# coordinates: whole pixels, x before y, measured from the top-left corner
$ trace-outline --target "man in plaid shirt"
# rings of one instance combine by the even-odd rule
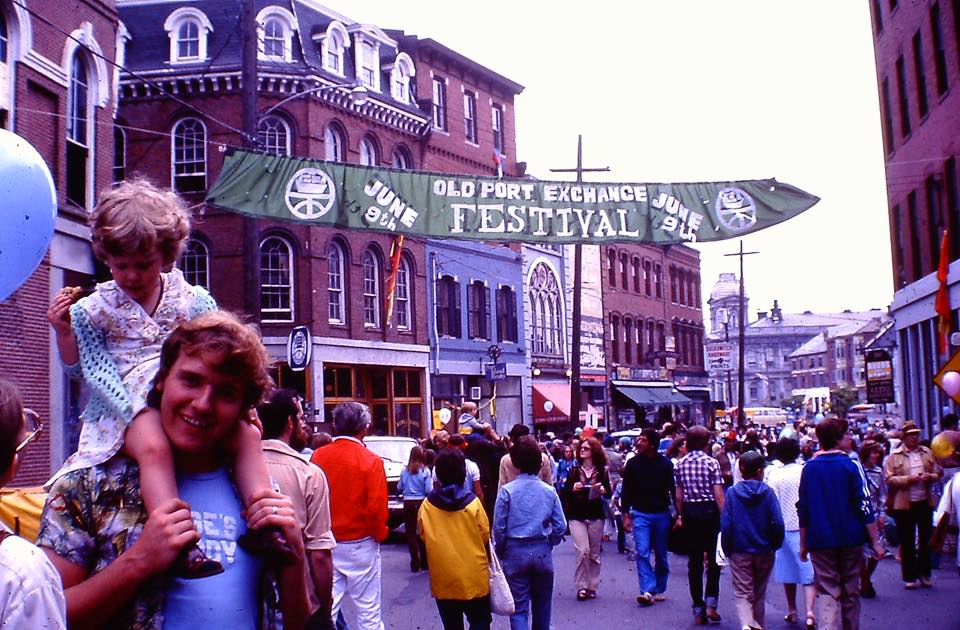
[[[724,487],[719,463],[705,452],[710,440],[710,430],[701,426],[695,426],[686,431],[688,454],[679,460],[674,468],[676,491],[676,500],[679,516],[677,524],[682,526],[685,545],[688,553],[688,578],[696,625],[721,622],[721,618],[717,611],[717,603],[719,592],[720,569],[716,562],[716,552],[720,523],[720,515],[724,502]],[[705,554],[707,562],[707,580],[704,594],[703,576]]]

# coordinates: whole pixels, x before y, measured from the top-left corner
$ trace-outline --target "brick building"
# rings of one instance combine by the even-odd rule
[[[279,383],[300,389],[321,422],[334,404],[351,398],[371,404],[375,432],[421,436],[431,403],[428,369],[431,360],[428,318],[435,316],[424,297],[433,279],[427,266],[423,240],[407,239],[399,263],[395,306],[389,322],[386,317],[385,280],[392,273],[391,236],[245,218],[202,205],[203,194],[219,174],[225,149],[243,145],[242,57],[236,1],[215,0],[181,3],[118,0],[118,10],[132,37],[125,52],[129,71],[121,74],[121,107],[116,141],[125,148],[124,170],[173,187],[197,204],[201,214],[189,249],[180,264],[191,281],[208,287],[222,306],[242,312],[260,325],[265,343],[275,359]],[[492,155],[496,146],[507,175],[519,174],[514,147],[513,98],[523,88],[436,42],[356,22],[309,0],[255,1],[257,29],[258,145],[264,151],[373,166],[493,175],[498,171]],[[303,373],[290,371],[285,362],[287,336],[293,327],[303,325],[312,332],[312,362]],[[356,99],[361,85],[366,98]]]
[[[47,163],[56,187],[58,208],[55,232],[47,257],[19,290],[0,303],[0,372],[18,385],[27,405],[38,412],[47,426],[39,441],[26,450],[14,485],[41,484],[72,450],[70,435],[77,435],[78,389],[64,377],[45,313],[53,294],[64,285],[90,284],[96,271],[87,244],[86,216],[99,192],[111,184],[113,177],[113,121],[117,106],[115,74],[111,63],[118,60],[118,45],[126,37],[111,0],[78,0],[67,12],[52,2],[0,0],[0,127],[15,132],[33,145]]]
[[[612,382],[610,401],[611,426],[622,428],[662,421],[675,416],[684,421],[702,423],[709,415],[709,392],[703,356],[704,330],[702,316],[699,251],[684,245],[663,246],[623,244],[602,247],[603,264],[602,285],[605,332],[604,339],[607,370]]]
[[[960,0],[909,2],[891,0],[871,0],[871,9],[886,173],[895,294],[890,309],[894,318],[900,361],[897,369],[904,417],[917,421],[927,437],[936,432],[935,424],[945,407],[957,407],[944,393],[929,384],[945,359],[936,347],[937,325],[934,301],[938,285],[935,274],[940,252],[941,233],[946,228],[950,233],[950,287],[952,331],[958,330],[956,306],[960,301],[960,188],[957,158],[960,148],[960,92],[955,88],[960,82]]]

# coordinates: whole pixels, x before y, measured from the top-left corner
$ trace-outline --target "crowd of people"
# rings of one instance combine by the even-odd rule
[[[269,358],[256,330],[218,308],[209,294],[164,268],[177,258],[189,234],[189,217],[179,197],[143,182],[130,182],[106,192],[92,218],[93,247],[114,277],[87,295],[71,287],[57,293],[48,314],[66,370],[89,387],[78,450],[51,479],[36,546],[0,529],[0,564],[4,588],[0,617],[3,627],[70,628],[382,628],[380,544],[388,535],[388,488],[383,461],[363,444],[372,422],[369,408],[358,402],[339,403],[331,412],[332,436],[310,442],[298,393],[272,387]],[[946,414],[936,450],[920,442],[920,429],[908,420],[900,428],[852,425],[839,418],[741,430],[668,424],[617,438],[588,429],[536,437],[521,423],[502,436],[480,419],[476,404],[464,402],[450,430],[437,430],[411,450],[400,480],[411,572],[427,571],[443,628],[490,628],[494,604],[514,630],[549,630],[555,580],[570,580],[578,602],[601,598],[602,546],[607,539],[637,565],[639,608],[653,607],[666,598],[672,551],[685,555],[693,621],[699,625],[720,623],[720,574],[729,566],[738,623],[744,629],[764,628],[766,591],[771,576],[783,586],[790,622],[825,628],[858,628],[860,598],[877,596],[870,576],[891,547],[897,548],[904,589],[932,587],[932,538],[960,506],[960,490],[952,484],[960,464],[957,416]],[[15,386],[0,381],[0,479],[10,481],[20,454],[43,429],[37,415],[24,407]],[[552,551],[568,535],[576,551],[573,575],[555,577]],[[802,585],[804,609],[796,600]]]

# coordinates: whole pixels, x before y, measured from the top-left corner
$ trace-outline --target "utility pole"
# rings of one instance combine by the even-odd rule
[[[574,423],[578,422],[581,405],[580,385],[581,339],[581,311],[582,275],[582,244],[578,241],[574,246],[574,266],[572,309],[572,338],[571,361],[570,410],[570,421]],[[583,172],[609,172],[609,167],[591,168],[584,168],[582,164],[582,134],[578,134],[577,163],[575,168],[566,168],[550,169],[551,172],[563,173],[570,172],[576,173],[576,183],[583,183]]]
[[[745,322],[746,318],[744,292],[744,256],[760,253],[755,251],[745,252],[743,248],[743,242],[741,238],[738,252],[724,255],[725,256],[738,256],[740,265],[739,290],[738,344],[738,390],[737,413],[737,425],[739,429],[744,429],[744,411],[745,377],[744,369],[745,357]]]
[[[240,30],[242,53],[241,82],[242,108],[242,129],[244,133],[243,144],[247,149],[257,150],[257,126],[258,122],[257,101],[258,92],[257,53],[257,27],[255,17],[254,0],[240,0]],[[255,219],[244,216],[243,221],[243,249],[242,253],[244,290],[243,306],[246,313],[252,317],[259,312],[259,270],[258,259],[259,248],[258,227]]]

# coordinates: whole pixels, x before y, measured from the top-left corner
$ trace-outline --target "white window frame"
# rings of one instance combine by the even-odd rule
[[[262,147],[265,152],[280,155],[289,156],[291,153],[291,133],[290,128],[286,121],[282,117],[274,115],[269,115],[262,118],[258,121],[257,132],[258,142]]]
[[[395,300],[394,309],[396,314],[397,330],[406,331],[412,329],[411,286],[412,275],[409,261],[404,256],[400,256],[395,287],[394,302]]]
[[[355,35],[355,68],[356,80],[361,84],[378,93],[381,88],[379,51],[380,43],[372,38],[365,36],[361,31]],[[366,76],[365,71],[369,71],[370,76]]]
[[[289,10],[279,6],[268,6],[261,10],[256,17],[258,44],[258,59],[270,61],[291,61],[292,57],[294,33],[297,29],[297,20]],[[268,55],[266,51],[266,34],[265,27],[270,20],[277,20],[282,29],[282,45],[283,49],[281,55]]]
[[[293,250],[291,245],[285,238],[275,235],[271,235],[262,240],[258,249],[259,258],[260,302],[260,313],[262,322],[293,322],[295,313],[294,294],[295,283]],[[282,266],[265,268],[263,263],[264,251],[265,246],[272,241],[276,241],[286,249],[285,257],[282,251],[276,255],[278,262],[282,256],[286,259],[286,283],[280,282],[268,283],[264,281],[264,273],[284,273]],[[285,289],[288,308],[278,307],[263,307],[264,289],[280,290],[276,294],[283,300],[283,293]]]
[[[395,169],[404,170],[408,170],[413,168],[413,161],[409,151],[405,146],[398,146],[394,148],[392,155],[391,167]]]
[[[432,114],[433,128],[438,131],[446,133],[448,130],[448,112],[447,83],[444,78],[434,76],[431,81],[432,89]]]
[[[183,274],[186,281],[193,285],[202,287],[209,290],[210,284],[209,249],[205,243],[198,239],[189,239],[177,265]]]
[[[376,167],[379,165],[379,154],[376,142],[369,136],[364,136],[361,140],[359,145],[360,153],[360,164],[365,166]]]
[[[368,329],[379,328],[381,324],[380,305],[380,264],[378,258],[372,249],[367,248],[362,255],[363,301],[363,326]]]
[[[346,137],[340,126],[334,123],[329,123],[324,132],[324,153],[326,161],[342,162],[346,162]]]
[[[393,63],[389,68],[390,72],[391,92],[392,97],[399,102],[409,104],[411,101],[410,80],[416,73],[415,65],[407,53],[401,52]]]
[[[558,274],[554,268],[542,260],[531,266],[528,284],[531,305],[533,313],[533,353],[554,357],[563,357],[565,350],[562,343],[564,336],[562,292]],[[543,272],[538,271],[542,268]]]
[[[190,177],[202,175],[204,183],[201,190],[206,190],[207,176],[207,152],[206,148],[207,136],[207,127],[201,119],[193,117],[185,117],[174,123],[171,134],[171,187],[176,191],[181,192],[177,185],[178,177]],[[178,161],[177,157],[179,140],[185,140],[187,136],[179,130],[188,123],[195,123],[202,132],[199,144],[199,151],[202,155],[200,160],[196,159]],[[179,163],[196,165],[201,164],[201,169],[177,174],[177,167]],[[185,153],[187,148],[183,147],[179,151]]]
[[[346,324],[346,309],[345,296],[346,290],[345,259],[346,255],[344,247],[339,242],[331,242],[327,249],[327,289],[328,323],[339,325]],[[335,254],[337,258],[335,269],[331,264],[331,259]]]
[[[465,90],[463,94],[464,126],[465,139],[468,143],[478,145],[477,97],[476,92]]]
[[[492,133],[494,148],[500,155],[504,155],[504,142],[503,125],[504,107],[498,104],[493,104],[491,109],[492,127]]]
[[[181,7],[172,12],[166,19],[164,23],[164,28],[168,35],[170,46],[168,59],[171,64],[196,63],[206,61],[208,57],[208,41],[209,33],[213,31],[212,23],[203,11],[192,7]],[[180,57],[179,50],[181,27],[188,22],[192,23],[198,28],[198,56]]]
[[[67,182],[65,193],[70,191],[73,172],[70,168],[70,151],[83,152],[83,199],[68,199],[73,203],[85,208],[90,207],[93,184],[94,136],[96,120],[96,111],[92,101],[92,94],[96,80],[90,60],[83,52],[81,48],[77,48],[71,57],[68,73],[65,171]]]
[[[341,22],[334,20],[329,25],[321,42],[321,59],[322,67],[327,71],[341,77],[345,76],[345,49],[351,46],[351,41],[345,27]],[[336,60],[336,65],[329,62],[332,55]]]
[[[116,182],[122,181],[126,177],[127,157],[127,146],[128,140],[126,131],[122,126],[114,125],[114,161],[112,169],[113,181]],[[120,140],[120,147],[117,146],[118,136]]]

